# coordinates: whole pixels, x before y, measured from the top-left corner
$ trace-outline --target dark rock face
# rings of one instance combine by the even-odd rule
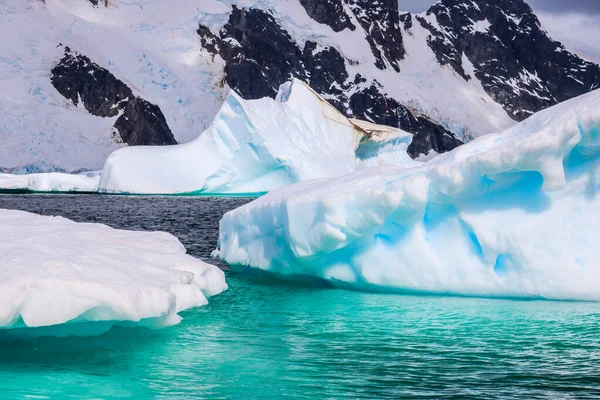
[[[119,133],[124,142],[131,146],[144,145],[170,145],[177,144],[172,134],[169,135],[164,133],[171,132],[159,107],[141,98],[137,97],[127,103],[124,112],[117,120],[114,127]]]
[[[360,24],[367,34],[367,40],[376,59],[376,66],[380,69],[385,69],[387,63],[396,71],[400,71],[399,62],[405,57],[405,51],[402,39],[402,31],[400,27],[400,16],[398,10],[398,0],[348,0],[349,4]]]
[[[564,46],[548,37],[531,8],[522,0],[444,0],[427,10],[425,18],[418,17],[418,22],[432,33],[427,42],[442,65],[449,65],[466,80],[472,78],[465,71],[462,58],[464,54],[474,66],[476,78],[480,80],[487,93],[497,102],[502,105],[512,118],[519,121],[538,111],[600,87],[600,68],[595,64],[583,60],[574,54],[567,51]],[[441,29],[436,28],[432,22],[436,20]]]
[[[422,154],[427,154],[432,150],[442,154],[464,144],[448,130],[424,117],[413,114],[410,110],[399,103],[394,99],[381,95],[376,85],[372,86],[354,94],[350,99],[352,114],[356,113],[359,118],[390,126],[395,126],[414,134],[412,142],[408,149],[408,153],[415,158]]]
[[[280,84],[296,76],[306,81],[302,60],[302,52],[286,31],[282,30],[274,18],[269,14],[263,11],[255,9],[240,9],[234,6],[229,21],[222,29],[219,49],[221,57],[227,61],[225,71],[229,85],[250,98],[274,97]]]
[[[336,33],[347,29],[354,31],[356,27],[352,22],[344,7],[344,0],[300,0],[300,2],[312,19],[320,23],[330,26]]]
[[[403,59],[405,55],[402,39],[402,32],[400,28],[400,16],[398,12],[398,0],[299,0],[311,18],[320,23],[330,26],[336,33],[346,29],[355,30],[356,26],[352,23],[352,19],[346,11],[350,10],[362,29],[366,32],[366,38],[376,59],[376,66],[380,69],[385,69],[389,64],[394,70],[399,71],[399,61]]]
[[[120,135],[123,141],[130,145],[171,145],[177,143],[159,107],[135,96],[130,88],[107,70],[94,63],[87,57],[72,51],[66,46],[64,56],[52,70],[51,81],[56,90],[76,105],[80,102],[90,114],[101,117],[114,117],[123,112],[116,122],[114,128]]]
[[[96,116],[109,117],[116,116],[123,107],[125,103],[135,97],[129,87],[115,77],[107,70],[96,65],[88,57],[72,52],[67,46],[64,56],[52,71],[51,81],[53,85],[65,98],[69,99],[77,106],[80,100],[88,112]]]
[[[428,154],[431,149],[441,154],[456,148],[464,143],[459,140],[450,132],[441,126],[422,116],[415,116],[408,112],[406,116],[405,126],[409,128],[404,130],[415,132],[411,145],[408,148],[408,154],[415,158],[422,154]]]
[[[271,14],[263,10],[238,8],[234,6],[228,22],[216,36],[206,27],[200,25],[198,32],[203,48],[214,55],[219,54],[225,61],[225,79],[228,85],[247,99],[255,99],[265,97],[275,97],[280,85],[292,78],[297,78],[306,82],[340,111],[349,117],[358,118],[380,124],[398,127],[418,135],[414,140],[423,142],[413,145],[415,157],[419,151],[427,153],[432,149],[440,153],[451,150],[461,144],[450,132],[428,120],[413,115],[411,111],[393,99],[388,97],[377,82],[369,82],[360,75],[350,76],[346,67],[346,60],[335,47],[324,47],[308,40],[302,49],[278,23]],[[390,59],[404,54],[402,47],[397,47],[397,53],[381,52],[381,60],[385,59],[391,65]],[[382,6],[379,1],[374,1],[382,15],[391,17],[390,10]],[[394,20],[397,28],[400,22],[399,17]],[[333,2],[322,3],[331,6]],[[385,54],[390,54],[389,60]],[[394,45],[388,47],[393,50]]]
[[[404,30],[410,30],[413,26],[413,19],[412,14],[408,13],[407,13],[400,15],[400,21],[403,25]]]

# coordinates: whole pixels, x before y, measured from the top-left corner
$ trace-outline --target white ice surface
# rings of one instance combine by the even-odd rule
[[[111,193],[166,194],[201,192],[206,194],[261,193],[307,179],[340,176],[365,167],[387,163],[404,164],[411,161],[406,152],[412,136],[395,129],[347,119],[302,82],[295,80],[282,85],[277,100],[265,99],[246,101],[232,92],[209,128],[196,140],[187,144],[169,147],[128,147],[113,153],[106,162],[99,185],[99,191]],[[373,131],[380,148],[364,156],[365,160],[357,158],[360,141]]]
[[[498,296],[579,300],[600,300],[600,247],[594,244],[600,232],[600,91],[596,91],[541,112],[505,132],[486,136],[416,167],[378,167],[337,178],[307,181],[277,190],[225,215],[220,224],[220,245],[215,255],[235,266],[247,266],[290,278],[311,277],[325,280],[339,286],[363,289],[483,296]]]
[[[2,263],[0,270],[0,332],[22,335],[82,335],[102,333],[114,325],[140,325],[159,328],[180,322],[179,312],[208,304],[207,298],[227,289],[223,272],[216,267],[189,256],[179,241],[172,235],[160,232],[138,232],[118,230],[99,224],[81,224],[59,217],[39,216],[24,212],[0,209],[0,252]]]
[[[0,189],[15,190],[26,190],[40,192],[96,192],[100,176],[100,171],[91,172],[78,174],[56,173],[38,173],[18,175],[12,174],[0,174]]]

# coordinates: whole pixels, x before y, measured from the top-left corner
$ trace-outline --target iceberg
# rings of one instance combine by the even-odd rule
[[[76,174],[53,172],[49,173],[15,174],[4,174],[0,173],[0,190],[17,191],[46,192],[96,192],[100,176],[100,171],[93,171],[84,173]]]
[[[394,162],[399,164],[414,163],[406,153],[411,135],[393,128],[380,126],[347,118],[300,80],[293,80],[282,85],[275,100],[268,98],[246,101],[232,91],[216,116],[213,124],[194,141],[182,145],[162,147],[131,147],[120,149],[110,155],[104,167],[98,188],[102,193],[158,194],[220,194],[261,193],[304,180],[345,175],[358,169],[377,164]],[[364,143],[372,137],[385,155],[371,154],[375,147],[368,149]],[[365,153],[362,157],[356,152],[362,147]]]
[[[240,208],[227,213],[221,221],[219,247],[213,254],[236,268],[250,268],[290,279],[319,279],[339,287],[409,293],[449,294],[453,295],[600,301],[600,247],[593,244],[600,231],[600,92],[595,91],[538,113],[505,132],[481,137],[453,151],[414,167],[381,166],[338,177],[307,181],[276,190]]]
[[[224,274],[220,269],[187,255],[184,247],[173,235],[161,232],[136,232],[113,229],[105,225],[77,223],[60,217],[39,216],[21,211],[0,210],[0,253],[3,257],[0,272],[0,334],[30,337],[53,335],[61,336],[101,334],[115,325],[136,325],[159,328],[176,324],[180,321],[179,312],[208,304],[207,299],[227,289]]]

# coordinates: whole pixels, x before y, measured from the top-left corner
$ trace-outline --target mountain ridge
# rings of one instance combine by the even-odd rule
[[[0,130],[0,138],[6,145],[0,151],[0,168],[16,170],[72,170],[100,168],[109,153],[123,145],[119,141],[143,144],[185,143],[193,139],[209,125],[229,89],[235,90],[247,99],[274,96],[279,85],[292,78],[302,79],[347,116],[398,127],[415,135],[409,151],[412,156],[448,151],[476,136],[503,130],[534,112],[596,88],[600,85],[600,68],[570,52],[547,35],[525,1],[443,0],[421,14],[400,14],[398,0],[294,0],[283,2],[272,0],[206,0],[199,9],[191,0],[176,0],[167,5],[141,0],[135,3],[86,0],[29,0],[24,3],[13,0],[5,0],[6,30],[15,30],[25,22],[40,25],[12,44],[3,43],[0,48],[8,56],[0,60],[0,89],[15,93],[14,99],[1,99],[8,120]],[[98,117],[89,114],[85,100],[82,108],[50,84],[51,71],[60,64],[62,43],[124,82],[145,105],[138,108],[127,130],[131,131],[138,125],[158,127],[160,139],[149,139],[136,133],[134,142],[114,135],[116,116]],[[142,122],[149,115],[159,116],[150,124]]]

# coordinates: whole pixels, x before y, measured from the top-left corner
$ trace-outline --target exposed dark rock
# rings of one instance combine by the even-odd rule
[[[116,116],[127,101],[134,98],[133,91],[125,84],[116,78],[107,70],[94,63],[87,57],[71,51],[66,47],[64,56],[52,71],[51,80],[54,87],[65,97],[71,100],[76,106],[81,101],[86,110],[95,116],[110,117]]]
[[[159,107],[141,98],[137,97],[129,102],[128,101],[123,113],[117,120],[114,127],[118,132],[123,141],[131,146],[144,145],[160,146],[165,145],[172,145],[177,143],[174,138]]]
[[[415,116],[409,112],[403,120],[404,130],[415,133],[411,144],[408,148],[408,153],[415,158],[422,154],[428,155],[431,150],[441,154],[452,150],[464,144],[454,136],[450,131],[422,116]]]
[[[313,42],[307,42],[304,49],[302,57],[305,69],[305,74],[311,86],[320,92],[327,95],[344,96],[344,89],[348,88],[346,82],[349,77],[345,64],[345,60],[341,55],[338,50],[332,47],[319,48],[317,44]]]
[[[402,60],[406,55],[403,39],[403,30],[410,35],[414,24],[419,24],[429,31],[428,44],[441,65],[447,65],[465,80],[477,79],[492,99],[502,105],[513,119],[521,120],[542,109],[600,87],[600,67],[581,59],[547,36],[530,7],[522,0],[442,0],[420,16],[398,13],[398,0],[299,0],[309,16],[319,23],[326,24],[334,31],[364,31],[378,68],[400,70]],[[360,62],[346,58],[335,48],[315,39],[298,44],[269,11],[233,6],[228,22],[218,33],[212,33],[208,27],[200,26],[198,30],[201,46],[210,54],[221,57],[225,62],[223,81],[247,99],[275,96],[280,85],[293,77],[303,80],[347,116],[399,127],[416,135],[409,151],[413,156],[433,150],[441,153],[461,144],[444,126],[416,113],[387,94],[385,89],[372,78],[350,73],[349,66]],[[57,89],[76,104],[81,100],[89,112],[107,115],[134,113],[136,119],[146,114],[146,129],[159,131],[167,125],[158,107],[135,102],[129,88],[106,71],[97,71],[87,59],[63,59],[64,68],[53,80]],[[120,123],[123,136],[137,142],[135,131],[126,133],[129,119]],[[106,4],[106,0],[89,0],[93,5]]]
[[[306,82],[345,115],[370,121],[376,123],[399,127],[420,136],[414,140],[424,142],[413,147],[427,153],[432,149],[440,153],[451,150],[462,142],[444,139],[440,136],[452,136],[448,131],[428,120],[417,118],[406,108],[384,94],[376,83],[369,85],[367,80],[360,75],[350,78],[346,65],[346,60],[335,47],[323,47],[314,42],[307,41],[302,50],[286,31],[282,29],[272,15],[263,10],[238,8],[234,6],[228,22],[216,36],[207,27],[201,26],[198,30],[201,44],[208,52],[220,55],[225,62],[225,78],[228,85],[246,99],[255,99],[265,97],[275,97],[280,85],[294,77]],[[374,2],[380,15],[385,18],[390,10],[384,9],[379,2]]]
[[[354,94],[350,99],[350,107],[352,114],[362,119],[385,125],[397,127],[414,134],[412,143],[407,150],[412,157],[417,157],[421,154],[427,154],[432,150],[442,154],[463,144],[450,131],[422,116],[417,116],[404,106],[383,94],[375,84],[368,88]]]
[[[396,71],[400,71],[399,62],[405,57],[405,51],[402,39],[402,33],[400,25],[400,16],[398,10],[398,0],[347,0],[356,17],[367,34],[366,38],[376,59],[376,66],[380,69],[386,69],[386,62]]]
[[[465,80],[477,79],[492,99],[502,105],[513,119],[522,120],[537,111],[600,87],[600,70],[597,65],[584,61],[547,36],[531,9],[523,0],[442,0],[421,17],[398,13],[398,0],[300,0],[309,16],[318,22],[329,25],[336,32],[348,29],[364,30],[379,69],[392,68],[399,72],[401,60],[405,57],[402,29],[409,33],[415,22],[431,32],[427,42],[440,64],[450,66]],[[433,150],[442,153],[461,144],[444,126],[415,113],[389,96],[381,85],[360,75],[350,76],[348,66],[356,62],[345,58],[335,47],[324,46],[312,41],[296,43],[269,11],[234,7],[228,22],[217,35],[202,25],[198,31],[203,48],[214,55],[219,54],[225,62],[225,79],[229,86],[238,91],[244,98],[251,99],[276,95],[279,85],[293,77],[303,80],[346,115],[378,123],[399,127],[416,135],[409,151],[413,156]]]
[[[300,0],[300,2],[311,18],[320,23],[330,26],[336,33],[347,29],[354,31],[356,27],[352,22],[345,9],[344,8],[344,0]]]
[[[114,127],[120,134],[122,140],[130,145],[164,145],[177,143],[173,136],[159,107],[135,96],[130,88],[107,70],[94,63],[87,57],[72,51],[66,46],[64,56],[52,70],[51,81],[56,90],[76,105],[82,104],[90,114],[101,117],[114,117],[123,112],[117,120]]]
[[[531,8],[522,0],[442,0],[427,11],[425,18],[417,18],[421,25],[431,32],[428,43],[442,65],[449,64],[465,79],[471,78],[465,71],[462,58],[464,54],[474,66],[476,77],[490,96],[505,108],[514,120],[523,120],[535,112],[580,95],[600,86],[600,66],[583,60],[565,49],[563,45],[549,38]],[[441,29],[436,28],[430,21],[436,20]]]
[[[353,15],[359,23],[361,28],[366,32],[366,38],[376,59],[376,66],[381,69],[385,69],[388,65],[399,72],[399,61],[403,59],[405,55],[402,39],[402,32],[400,28],[400,18],[398,10],[398,0],[300,0],[308,15],[316,21],[328,25],[337,32],[347,29],[355,30],[356,28],[345,9],[351,10]]]
[[[97,7],[99,3],[103,3],[105,7],[108,7],[109,0],[88,0],[90,3],[96,7]]]
[[[411,29],[413,25],[413,21],[412,14],[408,13],[406,13],[400,15],[400,22],[403,24],[404,30],[408,30],[407,31]]]
[[[201,46],[213,54],[218,54],[219,50],[218,45],[220,41],[220,38],[213,34],[210,29],[206,27],[201,25],[197,31],[198,35],[199,35],[200,39]]]
[[[302,52],[286,31],[281,28],[272,15],[261,10],[255,9],[241,9],[234,6],[229,21],[223,28],[221,32],[221,39],[227,39],[220,42],[220,53],[223,59],[227,61],[225,69],[228,84],[247,98],[275,97],[279,85],[295,76],[306,81],[302,59]]]

